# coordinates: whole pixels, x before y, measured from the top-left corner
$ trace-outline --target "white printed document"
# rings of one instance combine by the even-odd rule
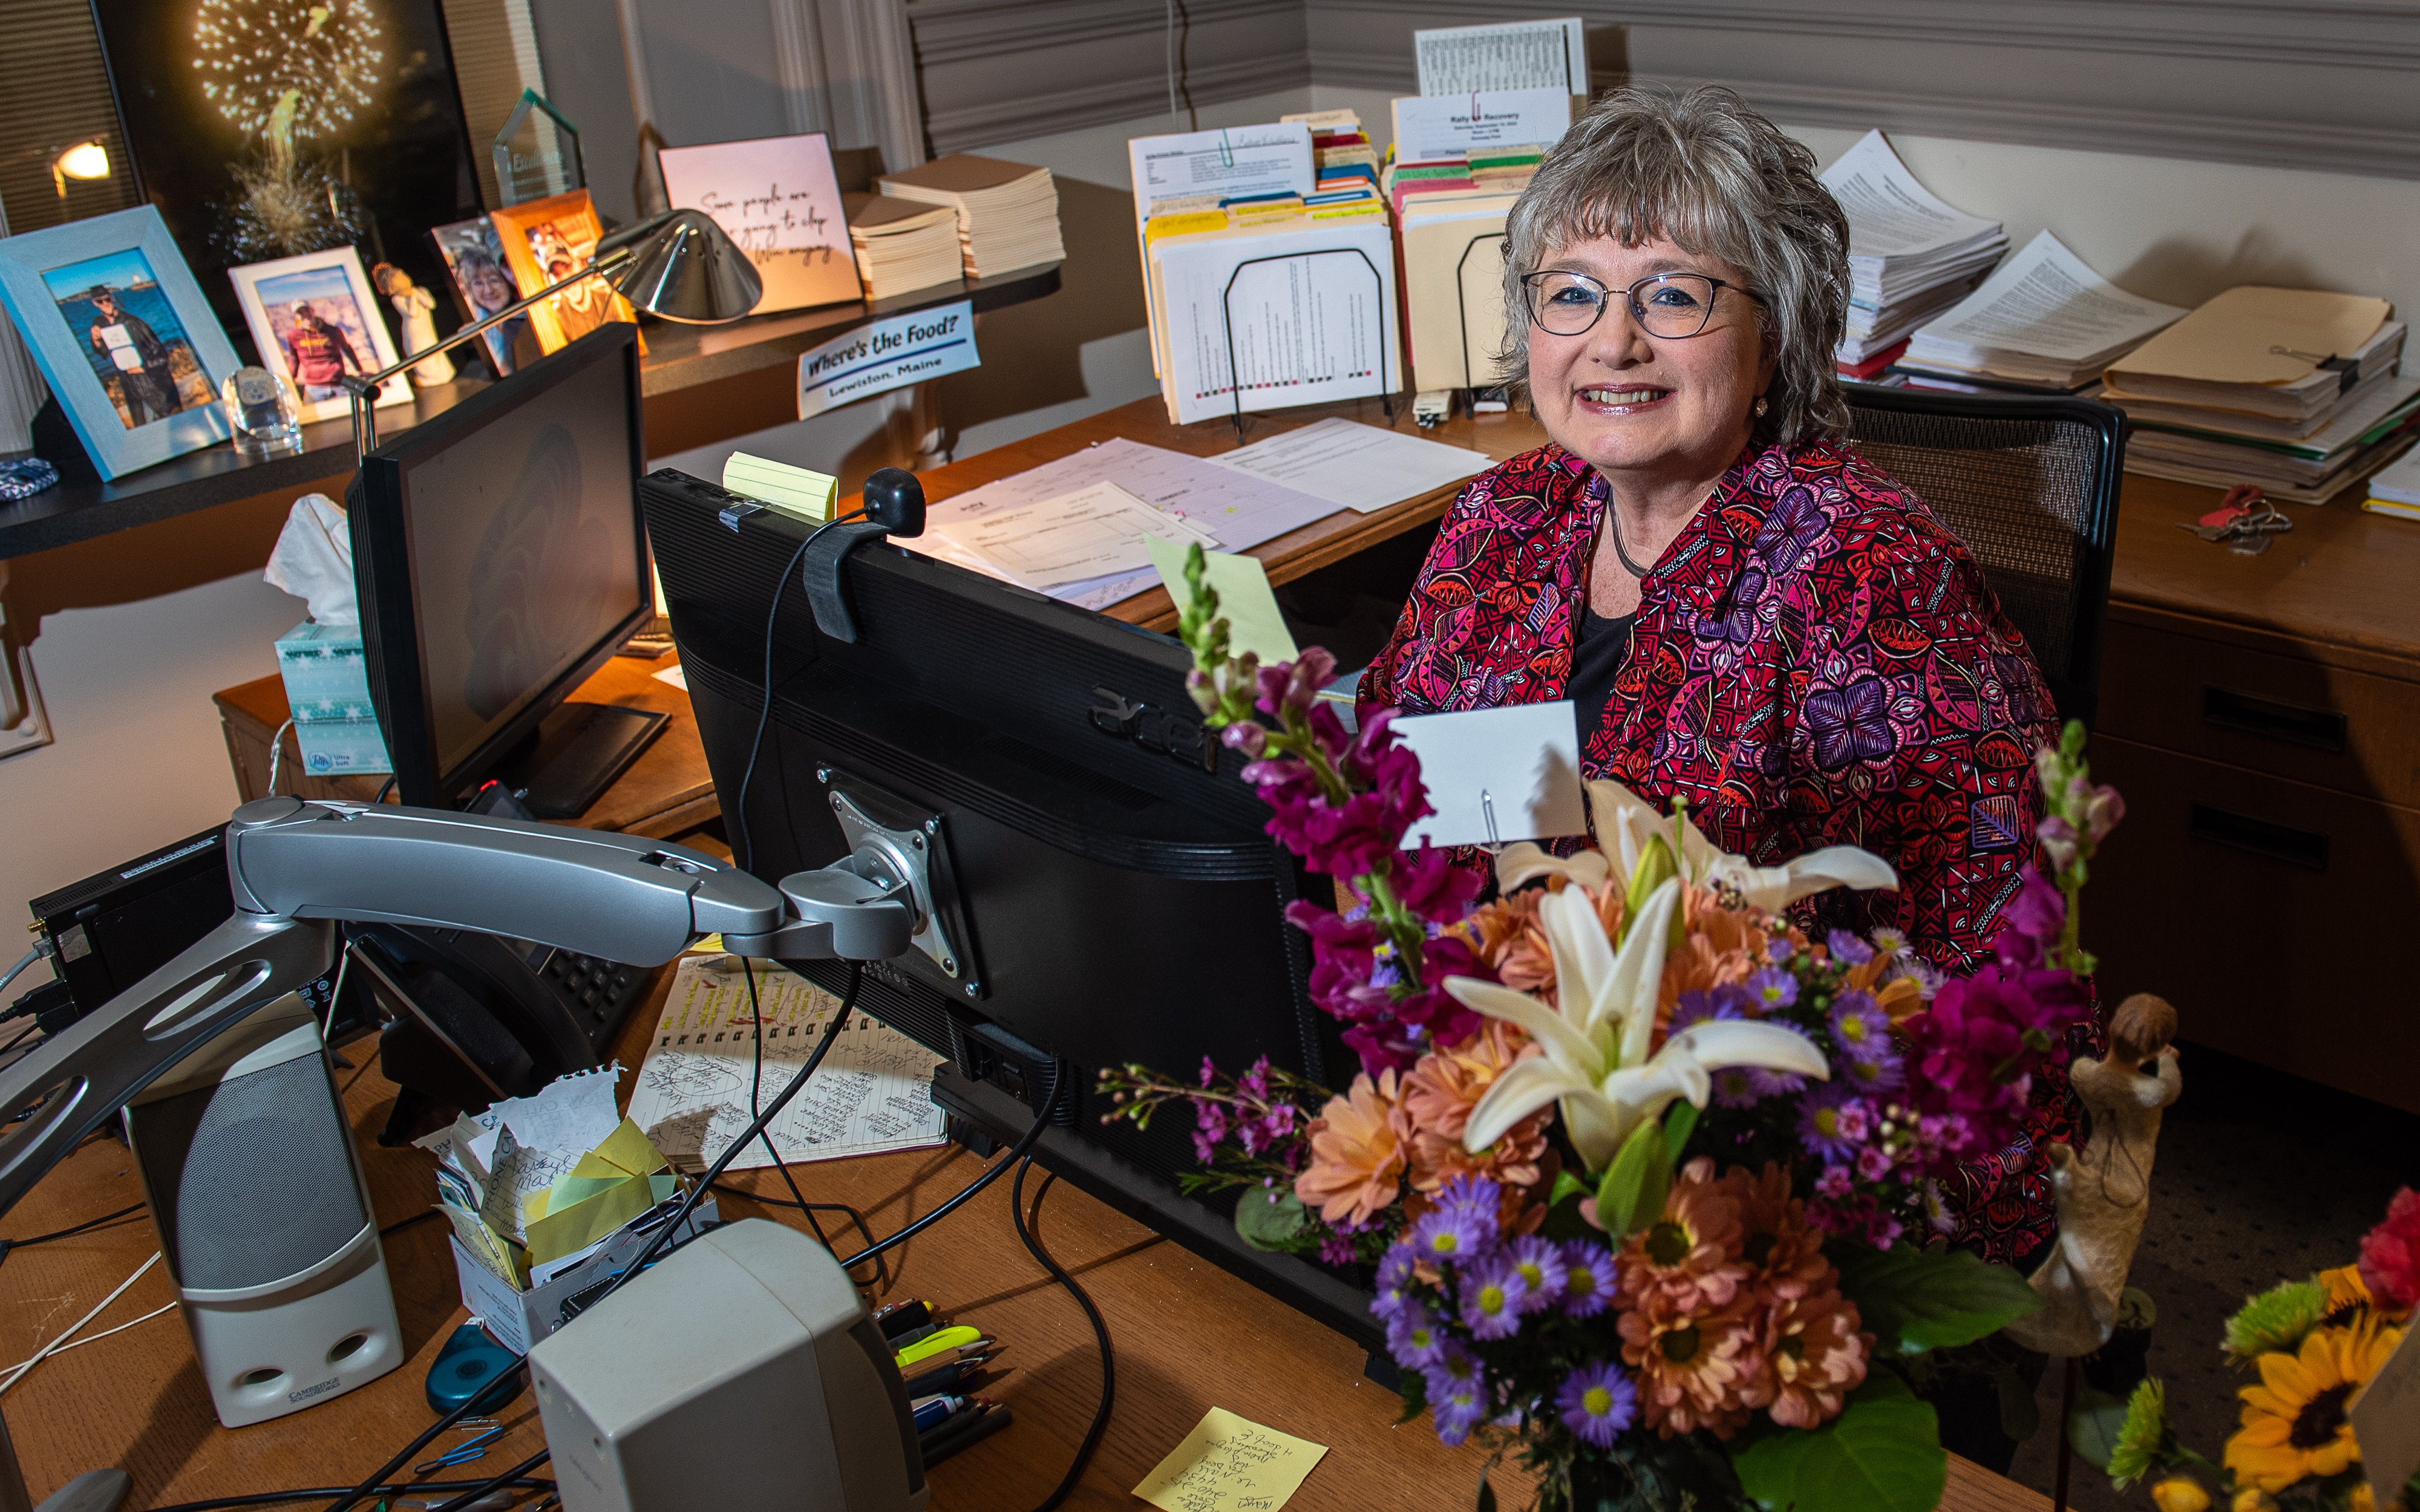
[[[1570,126],[1572,96],[1559,86],[1544,88],[1489,91],[1437,97],[1404,98],[1392,101],[1396,161],[1400,163],[1450,162],[1466,158],[1474,150],[1531,146],[1551,147]]]
[[[1211,461],[1328,499],[1363,514],[1466,480],[1495,464],[1488,455],[1334,416],[1218,455]]]
[[[1148,251],[1152,279],[1165,319],[1160,371],[1172,423],[1182,424],[1233,413],[1311,405],[1386,393],[1403,386],[1391,226],[1374,218],[1248,235],[1177,236],[1155,242]]]
[[[2107,282],[2045,229],[1961,303],[1915,333],[1905,361],[1911,363],[1940,363],[2057,383],[2092,374],[2187,313],[2183,309],[2139,298]]]
[[[628,1115],[677,1168],[703,1169],[752,1123],[751,1099],[754,1049],[747,980],[739,973],[716,971],[712,955],[684,957],[632,1092]],[[878,1021],[861,1013],[853,1015],[814,1076],[768,1130],[785,1163],[939,1146],[946,1136],[944,1115],[930,1100],[931,1072],[943,1057]],[[830,995],[786,969],[758,964],[755,979],[763,1029],[762,1106],[780,1093],[806,1059],[839,1004]],[[731,1169],[754,1168],[771,1164],[760,1139],[734,1158]]]
[[[1979,238],[1998,236],[2002,224],[1959,211],[1939,199],[1914,177],[1879,130],[1869,131],[1823,173],[1820,179],[1840,204],[1851,223],[1851,259],[1908,256],[1954,248]]]
[[[1047,589],[1113,574],[1138,572],[1152,564],[1147,540],[1155,536],[1183,544],[1196,542],[1210,549],[1221,544],[1210,532],[1155,509],[1115,483],[1104,481],[1038,503],[992,513],[945,527],[954,542],[995,564],[1012,580],[1032,588]]]
[[[1476,91],[1556,87],[1572,96],[1591,93],[1584,23],[1578,17],[1518,23],[1415,30],[1414,39],[1420,95],[1440,96]]]
[[[1225,198],[1283,193],[1312,194],[1316,187],[1311,127],[1300,120],[1263,125],[1129,139],[1129,163],[1138,234],[1157,201],[1202,196]]]
[[[1404,847],[1415,849],[1423,839],[1435,845],[1492,845],[1584,833],[1587,826],[1578,761],[1577,730],[1572,702],[1558,702],[1397,718],[1391,727],[1420,760],[1421,778],[1435,813],[1410,826]]]

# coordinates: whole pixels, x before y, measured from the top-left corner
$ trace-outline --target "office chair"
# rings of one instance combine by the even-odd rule
[[[2124,418],[2117,408],[2087,400],[2056,396],[1980,396],[1846,383],[1853,443],[1861,454],[1920,497],[1967,546],[2034,655],[2062,717],[2093,721],[2124,449]]]

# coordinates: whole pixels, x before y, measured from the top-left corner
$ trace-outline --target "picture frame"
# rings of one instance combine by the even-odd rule
[[[463,324],[473,324],[509,306],[520,297],[493,224],[485,215],[432,228],[428,233],[447,271]],[[488,362],[498,378],[506,377],[541,355],[526,312],[488,330],[480,337]]]
[[[241,363],[157,208],[145,206],[0,239],[0,298],[98,472],[108,481],[226,440],[231,432],[218,395]]]
[[[659,169],[671,208],[700,210],[713,218],[749,257],[762,279],[763,294],[751,313],[759,315],[858,301],[862,293],[828,135],[814,132],[658,149]]]
[[[382,303],[355,248],[349,245],[226,270],[265,367],[283,374],[294,384],[305,423],[349,415],[350,399],[339,381],[347,374],[365,375],[395,365],[401,357],[380,312]],[[380,407],[411,402],[411,391],[404,376],[398,375],[382,385],[375,403]]]
[[[521,297],[531,296],[592,261],[604,227],[585,188],[490,211],[489,217]],[[636,313],[628,301],[600,278],[577,284],[527,311],[541,349],[551,354],[612,319],[636,324]]]

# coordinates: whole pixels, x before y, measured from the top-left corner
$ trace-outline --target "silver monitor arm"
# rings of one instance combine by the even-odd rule
[[[444,811],[273,796],[240,807],[228,825],[226,853],[236,913],[202,940],[0,1074],[0,1213],[11,1207],[49,1168],[157,1077],[242,1018],[324,976],[335,964],[337,921],[380,922],[498,933],[635,965],[662,964],[700,935],[719,932],[733,952],[782,960],[885,960],[909,949],[916,910],[908,881],[870,853],[784,878],[779,888],[690,848],[631,836]]]

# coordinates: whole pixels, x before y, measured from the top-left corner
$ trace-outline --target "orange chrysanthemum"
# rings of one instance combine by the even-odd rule
[[[1737,1165],[1717,1183],[1736,1204],[1742,1227],[1741,1257],[1747,1267],[1746,1284],[1762,1294],[1778,1299],[1797,1299],[1837,1285],[1837,1273],[1823,1255],[1823,1233],[1806,1221],[1803,1202],[1792,1196],[1789,1174],[1776,1163],[1768,1162],[1757,1176]]]
[[[1489,1021],[1478,1033],[1451,1048],[1423,1056],[1404,1081],[1401,1106],[1407,1134],[1411,1185],[1419,1192],[1434,1193],[1457,1175],[1481,1176],[1512,1188],[1529,1189],[1541,1182],[1553,1109],[1545,1109],[1518,1124],[1483,1151],[1473,1153],[1465,1147],[1464,1135],[1471,1110],[1501,1073],[1512,1064],[1542,1052],[1518,1029],[1499,1021]]]
[[[1769,1396],[1752,1296],[1740,1296],[1728,1307],[1698,1311],[1669,1306],[1659,1294],[1645,1304],[1628,1307],[1618,1319],[1624,1361],[1634,1369],[1638,1401],[1646,1424],[1667,1439],[1706,1427],[1726,1440],[1745,1422],[1751,1405]]]
[[[1736,1194],[1714,1181],[1713,1160],[1702,1156],[1691,1161],[1672,1184],[1660,1217],[1624,1243],[1616,1257],[1619,1284],[1625,1304],[1636,1308],[1653,1301],[1683,1313],[1715,1308],[1730,1304],[1741,1290],[1749,1269],[1740,1256],[1744,1237]]]
[[[1295,1196],[1331,1224],[1362,1225],[1397,1198],[1405,1164],[1396,1073],[1388,1069],[1374,1083],[1367,1073],[1357,1075],[1347,1094],[1334,1097],[1309,1125],[1311,1159],[1295,1182]]]
[[[1794,1297],[1773,1296],[1766,1310],[1761,1339],[1765,1366],[1762,1384],[1770,1414],[1776,1423],[1789,1427],[1813,1428],[1841,1412],[1845,1394],[1864,1382],[1873,1335],[1861,1333],[1859,1310],[1833,1287]]]

